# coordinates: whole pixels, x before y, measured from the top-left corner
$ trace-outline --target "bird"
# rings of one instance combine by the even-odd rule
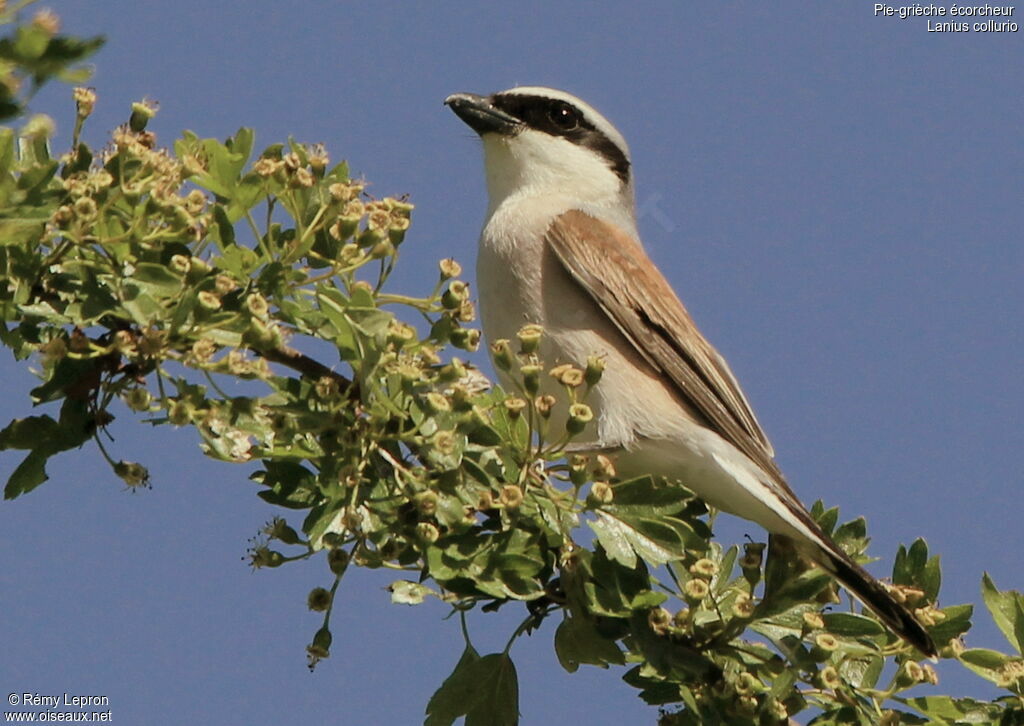
[[[637,229],[631,157],[624,136],[595,108],[565,91],[539,86],[519,86],[486,96],[455,92],[443,102],[482,139],[488,203],[477,256],[477,291],[483,335],[490,341],[513,338],[525,324],[539,325],[544,332],[538,357],[546,362],[581,363],[596,355],[604,361],[602,379],[588,397],[596,422],[590,443],[599,450],[616,452],[615,467],[620,477],[651,475],[679,480],[710,506],[757,523],[829,572],[897,635],[931,658],[937,652],[932,638],[914,615],[821,529],[792,490],[774,460],[774,450],[724,358],[702,334],[667,280],[646,254]]]

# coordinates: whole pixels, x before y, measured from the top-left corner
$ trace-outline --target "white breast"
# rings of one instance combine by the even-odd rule
[[[605,374],[588,400],[598,418],[598,427],[584,440],[595,440],[605,445],[629,445],[639,437],[664,437],[667,431],[687,429],[692,422],[670,388],[665,385],[597,305],[568,274],[542,240],[551,220],[569,209],[583,206],[568,198],[550,195],[543,197],[507,197],[492,213],[482,233],[477,268],[482,325],[488,341],[509,338],[516,349],[516,333],[524,324],[535,323],[546,329],[540,353],[546,367],[568,362],[583,367],[589,355],[604,356]],[[607,210],[583,209],[598,216]]]

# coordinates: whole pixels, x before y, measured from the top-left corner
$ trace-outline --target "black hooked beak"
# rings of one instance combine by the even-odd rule
[[[468,93],[456,93],[447,97],[444,102],[453,110],[455,114],[478,134],[495,133],[506,135],[512,135],[519,131],[523,125],[522,121],[502,111],[493,105],[488,98]]]

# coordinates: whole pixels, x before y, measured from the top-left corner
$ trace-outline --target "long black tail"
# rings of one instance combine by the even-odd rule
[[[834,549],[816,548],[811,556],[867,607],[875,613],[894,633],[907,641],[928,656],[933,657],[937,656],[937,650],[931,636],[907,608],[896,600],[892,594],[876,579],[833,544]]]

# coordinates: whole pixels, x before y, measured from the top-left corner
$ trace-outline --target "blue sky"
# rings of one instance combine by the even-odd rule
[[[1000,587],[1024,588],[1021,511],[1024,224],[1024,34],[928,33],[926,20],[875,17],[872,2],[693,3],[529,2],[451,6],[381,2],[234,3],[52,1],[68,32],[109,36],[96,60],[99,103],[86,135],[97,145],[143,95],[162,104],[152,127],[166,145],[183,129],[223,138],[242,124],[256,128],[258,146],[294,138],[324,144],[382,195],[408,193],[417,207],[394,287],[426,292],[436,259],[453,255],[471,269],[485,202],[478,140],[441,104],[452,91],[492,92],[518,84],[564,87],[604,111],[631,143],[644,242],[708,336],[730,361],[778,452],[778,460],[797,493],[867,518],[879,575],[887,574],[897,545],[923,536],[944,561],[943,604],[978,602],[981,571],[988,570]],[[302,652],[319,623],[304,607],[307,590],[325,582],[323,562],[252,573],[242,560],[248,540],[274,512],[257,498],[246,468],[203,460],[189,432],[146,429],[124,412],[114,430],[116,455],[148,464],[154,489],[129,495],[89,446],[54,461],[49,483],[17,501],[0,503],[0,690],[108,696],[115,723],[420,723],[426,701],[458,659],[460,631],[438,603],[411,608],[389,604],[386,576],[357,572],[346,576],[335,611],[333,656],[310,675]],[[523,723],[653,723],[655,715],[613,671],[562,672],[553,655],[550,627],[516,644]],[[31,414],[28,367],[0,356],[0,421]],[[501,648],[519,614],[471,620],[479,651]],[[942,689],[955,695],[994,696],[984,683],[955,666],[941,666]],[[51,88],[34,105],[70,131],[72,107],[67,88]],[[979,611],[970,646],[1007,648],[986,614]],[[756,526],[734,521],[718,529],[725,542],[764,535]],[[5,479],[19,458],[3,453],[0,473]]]

